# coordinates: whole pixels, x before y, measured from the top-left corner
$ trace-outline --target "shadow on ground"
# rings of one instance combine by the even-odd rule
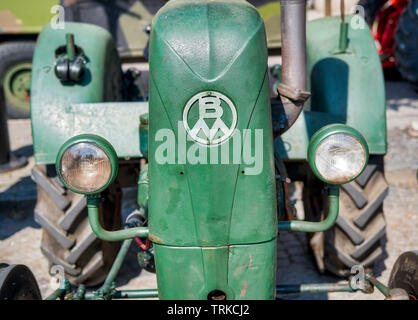
[[[319,272],[316,266],[315,260],[309,248],[307,238],[307,234],[300,232],[288,232],[284,231],[279,233],[278,242],[278,248],[277,259],[278,263],[277,270],[277,285],[325,283],[336,283],[340,281],[347,280],[347,278],[341,278],[327,272],[323,274]],[[328,293],[314,293],[316,294],[306,293],[295,294],[280,294],[277,298],[288,300],[329,300]],[[377,261],[373,270],[373,274],[378,278],[386,268],[384,262],[388,255],[385,248],[384,253]],[[384,242],[386,243],[386,238]]]
[[[386,81],[385,83],[386,91],[387,109],[397,111],[401,106],[406,107],[415,108],[418,97],[418,87],[414,86],[406,81]]]
[[[27,200],[18,202],[12,201],[4,202],[0,202],[0,240],[3,240],[13,235],[17,232],[24,228],[29,227],[37,229],[41,227],[34,221],[33,217],[33,213],[36,202],[35,200]]]
[[[128,283],[132,279],[141,275],[142,271],[140,267],[138,262],[137,255],[139,248],[136,242],[133,240],[129,251],[120,270],[119,274],[116,280],[116,286],[122,286]]]

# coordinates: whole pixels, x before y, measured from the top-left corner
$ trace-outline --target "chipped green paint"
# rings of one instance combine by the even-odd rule
[[[41,117],[34,117],[33,130],[35,153],[35,160],[37,164],[50,164],[54,163],[59,149],[64,142],[72,136],[88,132],[89,133],[98,135],[109,141],[115,149],[119,158],[138,158],[142,156],[140,151],[138,142],[140,139],[138,127],[139,116],[148,111],[148,104],[143,102],[127,102],[123,103],[109,102],[108,103],[64,104],[57,104],[57,107],[42,106],[39,111],[49,116]],[[120,123],[125,124],[121,132]],[[53,121],[53,119],[59,119],[59,121]],[[49,138],[53,135],[54,139]]]
[[[150,238],[154,241],[159,295],[160,299],[207,299],[210,291],[219,290],[225,293],[227,299],[273,299],[274,295],[277,222],[271,114],[267,74],[267,47],[263,20],[253,6],[243,1],[194,1],[172,0],[154,17],[150,42],[149,161],[149,218]],[[241,133],[245,129],[263,129],[263,168],[259,175],[246,174],[251,166],[243,164],[193,164],[187,161],[183,164],[178,154],[174,164],[160,164],[155,155],[160,142],[156,141],[157,131],[170,128],[176,137],[181,134],[178,125],[184,126],[183,114],[192,98],[210,92],[222,93],[223,99],[229,99],[236,110],[236,127]],[[226,123],[234,123],[234,115],[224,106],[222,120]],[[247,273],[248,268],[235,272],[240,266],[255,266]],[[208,149],[217,148],[220,155],[220,145],[202,147]],[[193,141],[186,141],[186,150],[193,145]],[[198,114],[193,114],[191,121],[197,122]],[[229,155],[232,160],[233,149],[231,144]]]
[[[138,181],[137,202],[139,206],[147,212],[148,206],[149,191],[148,190],[148,165],[145,165],[141,167]]]
[[[284,230],[288,231],[311,232],[322,232],[327,230],[331,228],[335,223],[338,217],[339,207],[339,186],[331,185],[327,185],[328,199],[328,213],[325,219],[318,222],[306,221],[300,220],[282,221],[278,223],[278,228],[279,232]]]
[[[196,299],[207,300],[210,292],[214,290],[225,291],[227,300],[266,300],[275,298],[276,259],[276,239],[259,244],[235,245],[216,247],[172,247],[160,245],[154,245],[157,270],[157,282],[160,299],[174,299],[187,300]]]
[[[149,228],[137,228],[108,232],[100,227],[98,208],[99,197],[88,197],[89,222],[97,236],[110,242],[135,237],[148,237],[154,244],[159,298],[164,299],[207,299],[211,292],[218,289],[229,299],[275,299],[277,216],[271,114],[268,88],[266,35],[263,20],[254,8],[243,1],[196,1],[172,0],[154,17],[150,45],[150,109],[146,103],[122,103],[123,98],[120,92],[120,66],[112,40],[107,32],[91,25],[68,23],[64,31],[52,30],[47,26],[42,33],[35,53],[32,108],[32,122],[36,163],[53,163],[59,148],[67,139],[79,133],[92,133],[102,136],[111,143],[119,157],[140,157],[140,152],[139,117],[149,111]],[[384,153],[386,148],[383,81],[373,40],[367,30],[348,30],[349,44],[345,54],[338,53],[338,19],[328,18],[308,23],[308,48],[311,101],[294,126],[275,145],[284,158],[305,159],[309,140],[316,130],[329,123],[349,124],[364,134],[372,153]],[[158,129],[171,129],[178,136],[177,121],[181,121],[185,105],[196,94],[209,91],[221,93],[232,101],[237,110],[237,129],[263,128],[263,169],[260,175],[247,175],[247,165],[202,165],[180,164],[176,155],[176,164],[159,164],[154,157],[158,145],[155,139]],[[82,47],[88,59],[86,66],[89,76],[79,84],[62,84],[53,73],[55,49],[65,43],[65,33],[74,33],[76,45]],[[332,205],[330,218],[319,224],[293,222],[280,227],[306,231],[320,231],[334,222],[338,211],[338,196],[336,188],[331,188]],[[132,295],[156,295],[156,290],[136,293]],[[232,116],[226,113],[225,119],[231,122]]]
[[[266,70],[267,54],[263,22],[255,9],[244,2],[170,1],[154,20],[150,46],[150,58],[149,163],[150,190],[149,207],[151,232],[161,239],[162,244],[189,246],[209,246],[268,241],[274,238],[276,233],[275,222],[276,218],[274,164],[272,145],[272,126]],[[237,110],[237,130],[263,128],[263,169],[260,175],[246,175],[249,166],[242,164],[193,165],[189,163],[183,164],[176,153],[175,164],[166,165],[157,163],[154,156],[160,142],[154,140],[159,129],[170,129],[178,136],[178,121],[182,122],[184,108],[191,97],[208,90],[221,92],[232,100]],[[201,39],[201,46],[195,46],[197,39]],[[187,150],[194,142],[188,141],[186,145]],[[222,186],[223,192],[212,192]],[[216,37],[222,33],[225,37]],[[190,29],[192,23],[195,27]]]
[[[89,222],[91,227],[93,231],[97,236],[99,238],[106,241],[120,241],[132,238],[140,237],[138,238],[148,237],[149,233],[149,227],[138,227],[119,230],[113,231],[107,230],[102,227],[99,217],[99,213],[100,193],[95,195],[89,195],[87,198],[87,203]]]
[[[307,108],[312,111],[323,112],[339,118],[341,122],[358,130],[366,138],[371,154],[384,154],[387,148],[386,137],[386,109],[384,79],[379,56],[376,49],[374,40],[368,28],[360,29],[353,29],[350,23],[348,30],[348,46],[345,53],[337,53],[339,44],[340,17],[329,17],[309,22],[307,26],[307,41],[309,85],[312,95]],[[347,16],[345,20],[350,22],[351,16]]]
[[[55,30],[48,24],[43,30],[39,37],[34,56],[31,84],[31,113],[35,160],[37,164],[54,163],[59,148],[66,140],[75,135],[85,133],[97,134],[108,140],[114,147],[119,157],[139,156],[138,136],[139,116],[146,111],[146,105],[139,103],[116,103],[123,99],[122,90],[122,75],[120,64],[115,47],[110,35],[106,30],[93,25],[77,23],[66,23],[63,30],[59,29]],[[86,72],[82,80],[77,83],[62,83],[56,76],[54,70],[56,60],[55,51],[59,46],[65,46],[65,40],[68,33],[74,34],[75,45],[82,48],[87,59]],[[121,132],[120,128],[121,122],[125,124]],[[113,103],[100,104],[109,101]]]
[[[348,47],[346,53],[338,53],[339,41],[340,17],[329,17],[307,22],[307,29],[308,82],[312,95],[306,104],[305,109],[293,126],[275,142],[275,150],[283,159],[307,160],[307,151],[310,139],[315,132],[323,126],[334,123],[346,124],[358,130],[366,139],[370,154],[385,154],[387,149],[386,132],[386,110],[384,80],[379,56],[376,50],[374,41],[368,28],[356,29],[348,28]],[[350,17],[346,17],[346,21],[350,21]]]
[[[360,131],[369,145],[370,154],[384,154],[386,150],[385,102],[383,76],[380,70],[378,56],[369,30],[353,30],[350,26],[348,35],[350,40],[347,54],[338,54],[332,53],[338,48],[339,34],[339,20],[335,18],[326,18],[308,22],[308,58],[312,96],[306,108],[292,128],[281,137],[275,141],[275,150],[285,159],[307,159],[307,148],[311,137],[320,127],[332,123],[342,123],[347,124]],[[32,82],[33,87],[32,95],[36,95],[31,103],[37,111],[34,115],[34,125],[35,158],[38,163],[54,163],[57,151],[61,144],[72,135],[83,133],[90,127],[91,133],[102,135],[112,143],[121,157],[136,157],[140,155],[137,144],[138,132],[132,132],[137,125],[139,115],[147,112],[148,106],[144,102],[140,108],[130,104],[107,104],[102,106],[88,103],[102,101],[106,99],[97,97],[97,92],[91,92],[82,87],[70,88],[61,86],[51,73],[47,74],[46,71],[53,66],[54,59],[44,60],[51,54],[39,54],[43,62],[37,64],[35,76]],[[51,52],[65,40],[48,42],[50,37],[46,35],[40,39],[38,52]],[[118,133],[118,129],[111,126],[109,121],[116,123],[116,120],[130,125],[124,126],[127,138],[124,142]],[[53,93],[56,86],[59,91],[73,93],[67,103]],[[99,53],[92,63],[99,65],[103,55]],[[346,77],[337,76],[332,69],[340,65],[340,74]],[[78,32],[76,43],[86,37],[84,33]],[[95,115],[99,111],[102,117],[108,121],[102,121]],[[49,102],[52,98],[58,100],[53,105]],[[61,115],[63,121],[52,120]],[[363,62],[367,60],[371,63],[371,68]],[[53,31],[47,27],[45,33]],[[50,135],[57,138],[53,140],[49,139]],[[83,103],[83,105],[73,105],[73,103]]]

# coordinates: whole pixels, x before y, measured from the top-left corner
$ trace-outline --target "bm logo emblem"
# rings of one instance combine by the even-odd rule
[[[226,141],[232,136],[237,123],[237,114],[235,106],[229,98],[219,92],[211,91],[198,93],[187,102],[183,112],[183,124],[189,136],[195,141],[204,145],[216,145]]]

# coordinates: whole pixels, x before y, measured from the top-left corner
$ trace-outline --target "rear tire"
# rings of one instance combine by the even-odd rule
[[[389,189],[383,173],[383,157],[377,156],[371,158],[368,165],[362,174],[354,181],[342,186],[340,192],[340,199],[339,216],[335,226],[325,232],[314,234],[310,240],[310,244],[314,254],[320,272],[327,270],[338,276],[347,277],[350,273],[351,266],[360,265],[371,268],[374,263],[383,253],[381,242],[386,233],[386,224],[383,212],[383,203],[388,193]],[[304,202],[305,210],[308,220],[322,220],[327,212],[327,204],[326,197],[320,195],[317,190],[322,189],[320,184],[317,180],[315,185],[311,185],[304,189]]]
[[[83,284],[87,286],[94,286],[103,282],[115,258],[120,246],[120,242],[106,242],[98,239],[91,229],[88,219],[86,204],[86,198],[82,195],[67,190],[58,179],[54,166],[42,166],[36,165],[32,172],[32,178],[37,184],[38,199],[35,209],[35,221],[43,227],[43,233],[41,243],[41,251],[49,261],[51,265],[61,265],[64,269],[67,277],[72,284],[76,285]],[[112,187],[102,193],[104,200],[100,205],[100,217],[103,228],[110,230],[119,230],[122,224],[120,212],[122,194],[119,188]]]
[[[24,265],[11,265],[0,263],[0,300],[41,300],[41,294],[35,278],[31,271]]]
[[[397,63],[397,67],[403,78],[414,84],[418,85],[418,32],[417,34],[418,26],[418,0],[411,0],[400,16],[398,26],[395,33],[395,51],[394,51]]]
[[[0,80],[3,85],[3,90],[5,90],[5,100],[7,112],[9,118],[30,118],[30,88],[27,97],[27,101],[22,99],[22,95],[27,86],[26,87],[23,83],[14,85],[11,84],[25,79],[29,81],[28,85],[30,86],[30,82],[27,77],[31,72],[31,67],[32,59],[35,47],[35,41],[26,40],[22,41],[5,42],[0,45]],[[20,65],[23,67],[16,69],[13,75],[8,74],[15,68]]]
[[[418,300],[418,251],[409,251],[411,252],[406,252],[400,255],[396,261],[391,272],[388,285],[390,289],[399,288],[404,289],[412,300]]]

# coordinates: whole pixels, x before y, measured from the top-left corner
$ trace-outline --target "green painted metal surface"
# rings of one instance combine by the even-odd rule
[[[293,127],[275,142],[276,148],[283,159],[307,159],[306,153],[310,138],[320,127],[332,123],[346,123],[360,131],[366,138],[371,154],[384,154],[386,149],[385,103],[383,78],[377,53],[369,29],[355,30],[349,27],[348,33],[349,41],[348,52],[344,54],[334,54],[339,44],[339,18],[324,18],[308,23],[308,63],[311,74],[310,81],[315,78],[315,86],[311,85],[313,94],[305,110]],[[135,157],[141,154],[135,145],[139,139],[130,130],[138,127],[136,116],[146,112],[147,108],[145,104],[138,110],[132,105],[107,105],[103,108],[97,105],[86,105],[91,102],[105,101],[103,97],[98,97],[98,91],[89,89],[93,82],[88,87],[78,86],[70,87],[61,85],[51,72],[47,73],[53,62],[53,52],[57,46],[65,44],[65,36],[52,35],[53,30],[47,27],[44,35],[39,41],[35,62],[37,70],[32,80],[32,93],[33,99],[32,104],[36,111],[33,117],[34,125],[35,158],[38,163],[54,163],[57,150],[64,141],[75,134],[89,132],[101,135],[111,142],[120,157]],[[97,32],[108,42],[108,34],[100,28],[89,26],[94,32],[82,33],[79,25],[75,39],[77,46],[80,40],[88,43],[91,35]],[[103,58],[103,54],[97,54],[96,50],[89,58],[94,57],[94,61],[88,62],[99,65]],[[129,139],[124,139],[117,132],[119,123],[125,123],[124,134]],[[74,103],[83,103],[83,107],[69,106]],[[72,30],[74,24],[67,23],[68,32]],[[249,66],[242,66],[245,71]],[[95,79],[100,82],[99,75]],[[99,86],[104,87],[104,81]],[[65,93],[63,97],[61,90]]]
[[[87,204],[89,220],[90,225],[94,233],[101,239],[107,241],[119,241],[137,237],[141,238],[148,237],[149,233],[149,229],[146,227],[138,227],[120,230],[115,231],[111,231],[103,229],[100,222],[99,217],[99,212],[100,194],[96,195],[91,195],[87,197]]]
[[[325,219],[321,221],[317,222],[297,220],[287,221],[282,221],[278,223],[278,230],[285,230],[305,232],[322,232],[327,230],[331,228],[335,223],[338,217],[339,207],[339,186],[328,185],[328,213]]]
[[[135,299],[148,298],[157,298],[158,296],[158,291],[155,289],[145,289],[141,290],[117,290],[112,297],[112,299],[127,299],[131,298]]]
[[[219,247],[172,247],[161,245],[154,245],[157,270],[157,280],[160,299],[178,299],[182,300],[197,299],[207,300],[209,292],[216,290],[220,290],[226,293],[226,299],[255,299],[267,300],[275,298],[276,258],[276,239],[270,241],[253,245],[235,245]]]
[[[359,29],[353,29],[350,23],[348,34],[348,45],[345,53],[339,54],[333,53],[338,50],[340,17],[332,17],[316,20],[308,23],[307,30],[307,42],[309,85],[312,95],[310,101],[310,111],[321,111],[340,118],[342,122],[358,130],[366,138],[371,154],[384,154],[387,148],[386,139],[386,113],[384,80],[379,57],[369,28]],[[351,16],[347,16],[345,21],[350,21]]]
[[[144,141],[148,136],[147,130],[142,130],[142,134],[138,135],[138,116],[148,113],[148,102],[130,102],[118,103],[105,103],[77,104],[68,106],[62,105],[51,111],[54,117],[60,117],[60,125],[67,124],[60,129],[58,123],[54,122],[50,124],[52,130],[59,132],[54,140],[47,140],[44,145],[41,152],[35,153],[36,163],[55,163],[56,156],[61,145],[69,138],[75,135],[87,132],[102,136],[110,142],[117,152],[119,158],[136,158],[142,156],[141,148],[147,152],[148,141]],[[326,113],[320,112],[303,111],[294,126],[280,138],[276,139],[274,143],[276,152],[284,159],[307,159],[307,153],[309,142],[313,134],[322,127],[331,123],[339,123],[339,118]],[[46,126],[49,122],[47,118],[42,120]],[[120,122],[124,124],[123,128],[119,128]],[[140,140],[141,150],[137,145]],[[43,136],[45,140],[48,136]],[[120,134],[123,129],[123,135]]]
[[[45,298],[45,300],[57,300],[58,298],[63,299],[67,292],[69,292],[71,289],[71,285],[68,279],[65,278],[64,280],[64,284],[59,286],[61,287],[57,289],[52,293],[52,294]]]
[[[100,288],[101,293],[105,295],[111,292],[115,285],[115,280],[120,270],[128,252],[133,240],[134,239],[128,239],[123,241],[122,245],[110,270],[103,284]]]
[[[327,124],[340,122],[338,118],[329,114],[321,112],[314,112],[303,110],[298,119],[288,131],[274,141],[274,148],[278,155],[283,159],[307,159],[307,153],[309,142],[314,133]]]
[[[222,290],[228,299],[274,299],[275,293],[277,218],[271,116],[267,77],[267,47],[263,21],[254,9],[243,1],[193,1],[173,0],[155,17],[151,37],[149,135],[149,184],[150,227],[109,232],[102,229],[99,222],[98,197],[88,197],[89,222],[98,237],[110,241],[149,236],[154,243],[159,299],[207,299],[212,290]],[[146,103],[102,102],[121,99],[117,78],[119,67],[113,44],[108,34],[99,28],[69,23],[65,31],[58,32],[47,27],[42,34],[35,54],[32,111],[36,163],[54,163],[59,147],[69,138],[80,133],[97,134],[109,140],[119,157],[140,157],[146,133],[139,134],[139,117],[149,111]],[[384,153],[386,146],[385,135],[379,115],[384,115],[384,94],[381,73],[374,74],[361,73],[370,70],[361,64],[367,60],[374,66],[377,59],[370,45],[372,41],[365,31],[349,30],[348,52],[336,54],[339,43],[337,19],[328,18],[308,28],[309,65],[311,76],[312,100],[294,126],[275,145],[284,158],[305,159],[309,140],[316,130],[329,123],[346,123],[358,129],[366,138],[372,153]],[[156,140],[158,129],[171,129],[175,137],[180,136],[177,122],[183,120],[183,112],[190,98],[201,92],[208,94],[218,92],[231,100],[237,111],[237,129],[263,129],[263,169],[259,175],[247,175],[249,167],[243,164],[193,165],[189,163],[181,164],[177,152],[174,164],[159,164],[154,157],[159,144]],[[76,45],[82,47],[88,59],[87,67],[89,78],[80,84],[62,84],[53,73],[56,48],[65,44],[65,33],[74,33]],[[331,215],[321,224],[296,221],[280,224],[278,228],[304,231],[320,231],[334,223],[338,212],[338,192],[331,187]],[[126,292],[120,296],[156,296],[157,290]],[[233,123],[233,114],[224,113],[224,122]],[[365,89],[371,80],[375,80],[372,93]],[[367,121],[360,122],[364,113],[368,116]],[[191,116],[191,121],[199,120],[196,114]],[[194,142],[187,141],[186,151]]]
[[[319,293],[342,292],[355,292],[359,290],[351,287],[349,281],[340,281],[342,282],[330,283],[315,283],[311,284],[289,285],[278,285],[276,288],[276,292],[280,294],[297,293]]]
[[[138,132],[139,117],[148,111],[148,104],[143,102],[126,102],[78,104],[71,104],[67,105],[63,102],[55,107],[51,106],[42,106],[40,112],[45,112],[45,117],[33,115],[32,126],[34,140],[35,154],[35,161],[39,164],[51,164],[55,162],[58,151],[64,142],[75,135],[86,133],[95,134],[107,139],[115,149],[119,158],[136,158],[142,156],[140,151],[138,142],[140,138]],[[54,139],[50,139],[53,135]]]
[[[274,295],[277,221],[271,114],[267,73],[267,51],[265,31],[263,21],[255,8],[244,1],[188,1],[178,0],[169,2],[154,19],[150,41],[149,162],[149,237],[154,243],[159,295],[160,299],[207,299],[211,292],[216,290],[226,295],[226,299],[273,299]],[[189,157],[182,159],[188,152],[176,152],[172,163],[161,163],[157,156],[161,141],[157,138],[161,129],[169,130],[176,139],[186,135],[187,125],[194,126],[202,119],[210,127],[216,122],[201,118],[194,108],[200,109],[203,98],[217,96],[223,113],[218,119],[242,132],[246,129],[262,129],[262,169],[258,174],[250,175],[252,164],[232,163],[233,147],[231,143],[227,155],[232,161],[228,164],[211,164],[211,153],[215,148],[219,156],[223,145],[202,136],[185,141],[185,150],[198,147],[204,163],[192,163]],[[232,136],[224,144],[234,140]],[[243,139],[250,139],[249,133]]]
[[[148,200],[149,196],[148,185],[149,181],[148,176],[148,165],[145,165],[141,167],[141,168],[138,181],[137,202],[139,206],[147,211],[148,207]]]
[[[147,113],[140,115],[139,135],[139,146],[141,154],[146,158],[148,158],[148,134],[149,120],[148,113]]]
[[[365,138],[369,147],[370,154],[385,154],[387,149],[386,132],[386,113],[384,80],[379,57],[369,28],[359,29],[353,29],[351,25],[348,26],[348,45],[345,53],[339,53],[340,36],[340,17],[328,17],[308,22],[307,31],[308,82],[312,95],[305,107],[304,111],[294,125],[281,137],[275,141],[275,150],[285,159],[306,159],[308,146],[311,137],[322,126],[334,123],[341,123],[346,124],[358,130]],[[351,16],[347,16],[345,21],[350,21]]]
[[[120,157],[135,156],[139,155],[138,138],[139,115],[147,108],[139,104],[134,105],[127,103],[122,106],[117,104],[95,105],[75,105],[81,103],[86,104],[122,100],[122,76],[116,50],[110,35],[106,30],[92,25],[76,23],[66,23],[64,30],[58,29],[54,31],[49,24],[45,27],[40,35],[35,51],[31,84],[31,113],[35,160],[37,164],[48,163],[54,163],[59,148],[66,140],[75,135],[83,133],[90,133],[99,135],[108,140],[115,148]],[[59,46],[64,46],[67,32],[74,34],[75,45],[83,49],[87,60],[86,67],[86,72],[82,81],[78,83],[63,83],[55,76],[54,69],[56,58],[55,51]],[[136,143],[128,146],[127,137]],[[121,122],[125,124],[121,130],[120,126]]]
[[[274,165],[272,143],[271,115],[266,71],[267,54],[263,22],[255,9],[242,1],[221,2],[217,1],[170,1],[155,19],[152,30],[150,48],[149,175],[149,187],[150,239],[157,243],[182,246],[212,246],[267,241],[273,239],[276,233],[276,215]],[[246,175],[248,168],[245,164],[182,164],[176,152],[175,164],[159,164],[154,158],[159,142],[155,141],[157,131],[164,128],[172,130],[178,137],[178,121],[182,122],[184,109],[189,99],[198,93],[208,91],[220,92],[232,100],[237,110],[237,129],[255,128],[263,129],[263,171],[258,175]],[[187,141],[186,150],[193,146],[193,141]],[[230,146],[230,159],[233,150]],[[228,121],[228,114],[223,120]]]

